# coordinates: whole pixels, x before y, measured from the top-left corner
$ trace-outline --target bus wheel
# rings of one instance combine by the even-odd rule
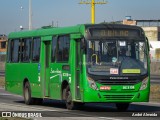
[[[33,104],[34,100],[35,99],[31,98],[31,91],[29,82],[26,82],[24,86],[24,98],[25,104],[29,105]]]
[[[117,110],[120,111],[127,111],[128,107],[129,107],[129,103],[116,103]]]
[[[75,105],[73,101],[72,102],[72,97],[69,85],[68,85],[64,91],[65,91],[65,100],[67,109],[72,110],[75,108]]]

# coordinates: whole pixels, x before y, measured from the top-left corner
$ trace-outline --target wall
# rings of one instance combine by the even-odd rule
[[[151,41],[157,41],[159,39],[158,36],[159,30],[158,32],[159,28],[157,27],[142,27],[145,32],[146,35],[150,42]]]
[[[0,61],[0,71],[4,71],[5,69],[5,63]]]
[[[151,75],[160,75],[160,62],[152,62],[150,66],[151,67],[150,71],[151,69]]]

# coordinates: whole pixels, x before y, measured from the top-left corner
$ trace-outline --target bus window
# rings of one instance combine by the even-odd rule
[[[11,62],[18,62],[19,61],[20,47],[20,43],[19,39],[15,39],[17,40],[13,40],[11,43]]]
[[[62,36],[58,38],[58,44],[57,57],[57,61],[59,62],[63,62],[61,61],[65,62],[68,62],[69,58],[69,53],[70,43],[70,39],[68,35],[66,36]]]
[[[30,57],[31,43],[32,39],[30,38],[25,38],[27,39],[23,39],[22,42],[22,52],[21,61],[24,62],[29,62],[30,61]]]
[[[40,38],[35,38],[33,39],[32,52],[32,61],[35,62],[39,62],[40,56]]]
[[[52,44],[52,62],[54,62],[55,61],[56,53],[57,40],[57,37],[53,37]]]

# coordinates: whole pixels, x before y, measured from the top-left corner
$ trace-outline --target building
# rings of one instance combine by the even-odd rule
[[[123,24],[130,25],[136,25],[142,27],[145,32],[146,35],[150,42],[151,41],[160,41],[160,20],[133,20],[132,21],[131,16],[126,16],[126,19],[122,21]]]
[[[160,27],[159,26],[157,27],[142,27],[145,32],[146,35],[150,42],[151,41],[160,41]]]
[[[6,50],[7,46],[7,36],[3,34],[0,34],[0,61],[4,61],[5,59],[6,52],[7,48]]]
[[[152,62],[156,62],[160,61],[160,41],[149,41],[150,45],[150,57]]]
[[[137,21],[131,19],[131,16],[126,16],[126,18],[127,19],[123,20],[123,24],[130,25],[137,25]]]

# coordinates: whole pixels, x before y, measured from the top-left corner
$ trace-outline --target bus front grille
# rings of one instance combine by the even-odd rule
[[[135,96],[133,95],[104,95],[103,95],[105,99],[106,97],[106,100],[130,100]]]
[[[97,82],[104,85],[132,85],[136,84],[140,82],[139,80],[98,80]]]

